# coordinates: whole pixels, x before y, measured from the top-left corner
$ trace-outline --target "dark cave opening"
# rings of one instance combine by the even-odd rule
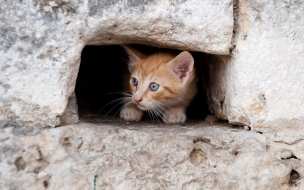
[[[122,47],[118,45],[104,45],[102,46],[85,46],[81,55],[81,61],[77,80],[75,90],[78,106],[80,118],[85,115],[90,114],[105,116],[114,116],[119,117],[119,112],[122,105],[119,105],[117,99],[122,97],[123,85],[123,76],[124,72],[128,72],[127,66],[128,62],[128,56]],[[200,77],[198,84],[198,91],[195,97],[191,102],[187,110],[187,116],[188,120],[204,119],[209,113],[206,102],[206,96],[202,78]],[[203,53],[199,52],[190,52],[195,60],[195,65],[197,73],[200,76],[204,75]],[[161,49],[143,45],[132,45],[132,47],[146,54],[151,54],[157,51],[161,51]],[[143,119],[148,119],[146,115]]]

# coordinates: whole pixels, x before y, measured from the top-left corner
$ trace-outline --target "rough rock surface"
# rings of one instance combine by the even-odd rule
[[[303,189],[304,131],[304,98],[303,94],[304,70],[303,28],[304,22],[303,12],[304,2],[284,0],[218,0],[182,0],[174,1],[122,0],[66,1],[56,0],[16,1],[0,0],[0,175],[0,189],[156,189]],[[54,126],[64,123],[77,122],[76,102],[73,93],[79,66],[81,51],[85,45],[126,44],[128,43],[143,43],[149,45],[187,50],[201,51],[219,55],[205,55],[207,73],[204,80],[207,88],[209,108],[217,117],[227,120],[231,123],[244,126],[251,131],[231,127],[227,124],[189,123],[184,126],[153,125],[143,122],[131,125],[120,121],[100,120],[82,120],[87,122],[42,130],[42,127]],[[231,42],[234,46],[229,57]]]
[[[304,170],[303,163],[292,155],[292,148],[286,145],[270,141],[265,135],[238,128],[233,128],[226,124],[216,123],[212,125],[205,122],[195,123],[190,122],[187,126],[157,125],[145,122],[129,124],[118,120],[105,120],[87,119],[85,123],[76,124],[55,128],[47,129],[37,135],[20,137],[13,134],[13,130],[9,127],[1,130],[0,135],[0,189],[77,189],[81,190],[92,189],[130,189],[134,190],[149,189],[182,189],[186,190],[207,189],[275,189],[279,190],[286,189],[303,189],[303,180]],[[303,146],[303,142],[299,142],[296,147]]]
[[[276,141],[284,141],[288,143],[293,143],[304,138],[304,98],[303,94],[304,70],[304,51],[303,47],[304,37],[304,20],[303,13],[304,1],[293,1],[273,0],[269,1],[255,0],[240,0],[236,1],[235,10],[236,23],[235,24],[235,46],[231,57],[225,56],[210,56],[206,59],[211,63],[208,67],[209,77],[207,86],[210,110],[217,116],[223,119],[227,119],[230,123],[251,126],[252,130],[264,132],[275,137]]]
[[[58,0],[16,1],[1,0],[0,17],[0,121],[6,125],[12,125],[9,121],[15,121],[13,125],[54,126],[60,124],[60,117],[66,108],[68,99],[74,89],[80,61],[81,51],[85,45],[94,45],[140,43],[148,44],[161,47],[169,47],[179,49],[201,51],[217,54],[229,54],[232,39],[233,25],[233,17],[232,0],[205,1],[187,0],[176,1],[166,0],[162,1],[106,0],[82,1],[75,0],[65,1]]]
[[[76,94],[75,96],[75,92],[74,91],[70,97],[69,97],[67,106],[64,112],[60,117],[60,120],[61,124],[66,124],[77,123],[79,120],[78,108]]]

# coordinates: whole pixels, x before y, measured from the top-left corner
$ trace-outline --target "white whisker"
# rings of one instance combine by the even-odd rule
[[[153,122],[155,122],[153,117],[152,117],[150,109],[146,110],[148,111],[149,116]]]
[[[179,97],[177,96],[172,95],[173,97],[179,100],[184,103],[188,104],[188,103]]]
[[[170,115],[174,113],[174,111],[169,107],[164,104],[157,102],[155,102],[157,106],[158,106],[163,109],[165,113]]]
[[[162,120],[167,124],[166,120],[165,119],[163,114],[161,114],[159,115]],[[158,112],[162,113],[160,109],[159,111],[157,107],[155,107],[155,110],[158,110]]]
[[[122,106],[121,107],[114,115],[114,117],[117,113],[118,115],[118,111],[119,113],[123,108],[128,107],[132,104],[132,101],[129,101],[127,102]]]
[[[114,103],[118,102],[119,101],[123,101],[127,98],[129,97],[121,97],[123,98],[118,98],[114,100],[113,100],[110,102],[109,102],[102,107],[98,112],[104,108],[105,107]]]
[[[153,108],[149,107],[148,109],[151,114],[153,118],[153,121],[157,121],[155,120],[157,119],[155,113],[153,112]]]
[[[119,105],[126,103],[126,101],[128,102],[131,100],[128,101],[129,97],[127,100],[124,100],[127,98],[124,98],[124,99],[118,102],[115,106],[110,109],[110,112],[109,110],[105,117],[107,117],[109,113]]]
[[[154,104],[153,106],[152,104],[152,109],[151,110],[152,112],[155,116],[156,119],[160,124],[161,122],[158,117],[159,115],[159,114],[155,108]]]
[[[114,94],[123,95],[130,96],[131,98],[132,95],[122,91],[112,91],[114,92],[110,92],[102,95],[101,96]]]

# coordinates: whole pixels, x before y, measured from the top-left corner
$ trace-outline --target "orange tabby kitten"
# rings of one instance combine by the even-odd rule
[[[124,85],[124,91],[128,93],[128,97],[125,98],[126,103],[120,113],[121,118],[127,121],[140,121],[145,110],[154,118],[160,116],[165,123],[184,123],[186,120],[186,116],[185,112],[187,107],[197,91],[196,83],[197,79],[195,75],[194,62],[192,55],[188,52],[184,51],[177,55],[167,52],[160,52],[148,56],[143,54],[128,46],[124,46],[124,48],[128,54],[130,61],[128,67],[130,74]]]

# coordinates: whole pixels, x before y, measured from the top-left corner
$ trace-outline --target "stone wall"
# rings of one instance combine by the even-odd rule
[[[231,123],[246,126],[250,126],[252,130],[259,131],[266,133],[274,137],[278,141],[283,141],[291,144],[303,139],[304,131],[304,95],[303,89],[304,77],[304,51],[303,47],[304,43],[304,29],[302,26],[304,22],[304,18],[301,16],[304,8],[304,2],[300,1],[281,1],[274,0],[265,2],[258,0],[253,1],[239,0],[235,6],[235,32],[234,45],[231,56],[206,57],[209,63],[208,69],[209,75],[207,87],[208,93],[208,101],[210,110],[219,117],[227,120]]]
[[[208,1],[197,1],[193,0],[183,1],[173,1],[169,0],[159,1],[106,0],[82,1],[75,0],[67,1],[56,0],[52,1],[38,0],[36,1],[3,1],[0,10],[0,55],[1,74],[0,79],[0,120],[3,126],[13,125],[45,127],[49,126],[53,127],[60,124],[60,117],[66,108],[68,99],[74,89],[80,61],[81,51],[85,45],[125,44],[132,43],[141,43],[161,47],[169,47],[179,49],[200,51],[218,54],[229,54],[232,39],[233,23],[232,0]]]
[[[224,124],[190,123],[186,126],[169,126],[142,122],[133,125],[117,120],[102,120],[90,119],[80,124],[48,129],[34,136],[19,137],[14,135],[11,128],[7,128],[0,133],[0,169],[0,189],[29,189],[33,190],[38,189],[112,190],[173,189],[191,190],[208,189],[212,190],[233,189],[269,189],[288,190],[303,189],[303,179],[304,169],[302,161],[294,157],[289,149],[291,148],[282,143],[277,143],[270,140],[264,135],[238,128],[232,128]]]
[[[177,0],[150,1],[146,0],[95,0],[91,1],[71,0],[0,1],[0,184],[0,189],[180,189],[303,189],[304,129],[303,87],[304,77],[304,20],[302,16],[304,3],[300,1],[272,0],[268,1],[256,0]],[[53,128],[63,123],[76,123],[78,119],[77,105],[73,93],[78,72],[81,52],[85,45],[129,44],[138,43],[154,46],[204,52],[203,56],[205,72],[203,79],[206,88],[209,110],[218,117],[234,125],[219,123],[213,124],[201,122],[170,126],[158,124],[144,123],[131,124],[115,120],[84,120],[80,123]]]
[[[0,84],[0,120],[1,126],[35,126],[42,127],[59,125],[69,97],[74,89],[80,61],[81,51],[85,45],[140,43],[161,47],[165,47],[206,52],[211,54],[226,55],[210,58],[216,61],[208,61],[208,75],[206,75],[209,109],[220,118],[226,119],[231,123],[250,126],[254,130],[273,133],[283,137],[285,133],[290,133],[291,137],[277,138],[291,143],[301,139],[302,135],[296,132],[304,125],[303,108],[304,97],[301,92],[301,88],[304,77],[302,38],[303,29],[300,24],[304,22],[301,16],[303,6],[302,2],[268,1],[221,1],[182,1],[178,2],[167,1],[92,1],[88,3],[77,1],[64,2],[66,1],[3,2],[1,7],[0,58],[1,69]]]

